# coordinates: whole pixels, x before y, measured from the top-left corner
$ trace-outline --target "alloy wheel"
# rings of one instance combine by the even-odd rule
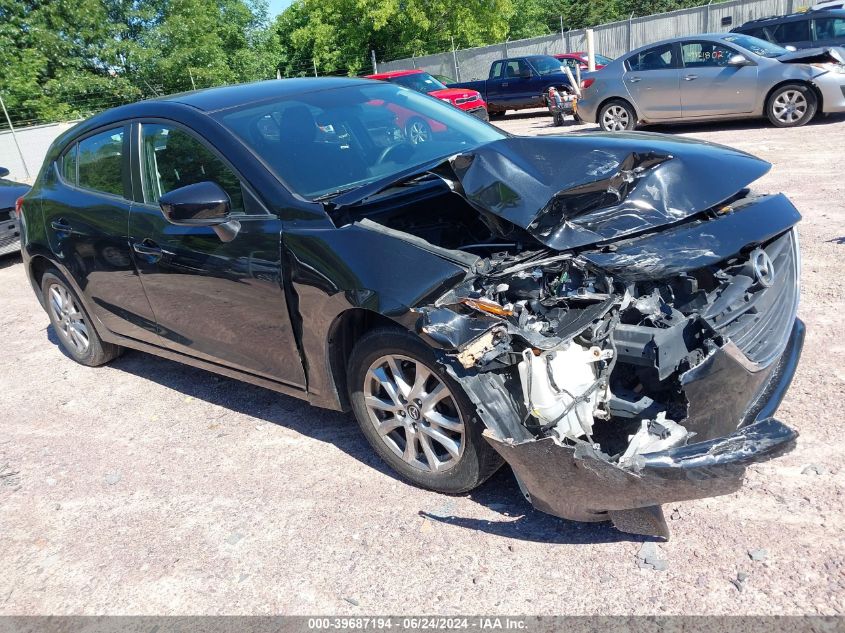
[[[776,98],[772,106],[774,115],[777,120],[786,124],[793,124],[800,120],[806,113],[809,106],[808,102],[804,94],[800,90],[791,89],[783,92]]]
[[[628,128],[630,121],[630,116],[627,110],[623,107],[619,105],[612,105],[605,110],[602,119],[602,127],[608,131],[623,131]]]
[[[90,347],[89,335],[83,314],[69,290],[60,284],[52,284],[48,291],[50,309],[56,323],[59,335],[68,346],[79,355],[84,355]]]
[[[427,124],[423,121],[419,120],[414,120],[408,126],[408,135],[410,142],[414,145],[416,145],[427,142],[430,138],[431,133]]]
[[[408,357],[399,355],[386,355],[373,362],[366,375],[363,392],[368,416],[385,445],[395,454],[414,468],[433,473],[441,473],[455,466],[462,456],[465,446],[466,427],[454,397],[445,383],[423,363]]]

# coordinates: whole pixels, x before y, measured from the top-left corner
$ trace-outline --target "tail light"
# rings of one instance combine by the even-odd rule
[[[24,199],[21,195],[15,202],[15,213],[18,219],[22,216],[23,204]]]
[[[581,89],[583,90],[587,89],[593,85],[596,79],[592,78],[587,78],[582,81],[581,85]]]

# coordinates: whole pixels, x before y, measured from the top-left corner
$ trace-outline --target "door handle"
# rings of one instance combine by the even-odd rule
[[[147,238],[140,242],[133,243],[133,249],[136,253],[145,257],[152,263],[161,259],[162,255],[162,249],[153,241]]]
[[[686,75],[685,78],[686,81],[692,81],[697,79],[698,77],[697,75],[691,74],[690,75]]]
[[[639,77],[631,77],[627,80],[631,83],[636,83],[641,81],[641,78]]]
[[[508,82],[504,82],[500,85],[503,87],[508,87]]]

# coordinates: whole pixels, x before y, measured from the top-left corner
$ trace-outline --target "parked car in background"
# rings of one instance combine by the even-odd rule
[[[439,80],[425,71],[417,69],[385,72],[366,76],[366,78],[386,81],[400,85],[437,98],[483,120],[488,120],[487,106],[478,91],[464,88],[449,88]]]
[[[352,411],[372,448],[404,479],[426,488],[453,494],[472,490],[508,461],[535,507],[572,520],[613,521],[621,530],[669,536],[659,504],[736,492],[748,466],[792,449],[797,433],[773,417],[797,367],[805,330],[796,316],[799,297],[798,211],[784,195],[751,195],[747,187],[770,170],[769,163],[729,148],[665,136],[573,135],[566,137],[513,137],[437,100],[393,84],[346,78],[273,80],[180,94],[112,109],[76,126],[55,141],[22,208],[23,267],[65,353],[84,366],[102,365],[131,347],[252,383],[335,410]],[[417,146],[384,129],[397,109],[437,123],[443,131]],[[332,463],[314,465],[329,477]]]
[[[845,9],[832,9],[816,10],[776,17],[764,18],[747,22],[741,26],[733,29],[732,32],[745,34],[784,46],[790,46],[800,49],[829,46],[845,46]]]
[[[7,168],[0,167],[0,256],[20,251],[20,233],[16,210],[16,203],[19,198],[29,191],[30,186],[6,179],[10,172]]]
[[[639,124],[658,123],[674,123],[748,117],[767,117],[776,127],[792,127],[807,124],[817,113],[845,112],[845,59],[842,49],[817,49],[793,52],[771,43],[738,32],[677,38],[646,46],[616,60],[601,71],[584,75],[578,109],[582,120],[598,123],[605,131],[634,130]]]
[[[845,9],[845,1],[841,0],[820,0],[813,5],[812,10],[835,9]]]
[[[488,79],[451,84],[450,87],[471,89],[479,91],[486,102],[490,116],[502,116],[507,111],[543,107],[547,107],[547,96],[549,88],[554,87],[559,91],[572,92],[572,88],[559,60],[549,55],[536,55],[498,60],[491,64]]]
[[[577,66],[582,73],[588,71],[588,61],[586,52],[573,52],[575,53],[555,54],[554,57],[570,67],[573,73]],[[613,61],[611,58],[601,55],[595,54],[596,70],[600,70]]]

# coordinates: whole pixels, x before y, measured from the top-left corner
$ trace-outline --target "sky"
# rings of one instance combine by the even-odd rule
[[[291,4],[292,0],[269,0],[269,14],[271,18],[275,17]]]

